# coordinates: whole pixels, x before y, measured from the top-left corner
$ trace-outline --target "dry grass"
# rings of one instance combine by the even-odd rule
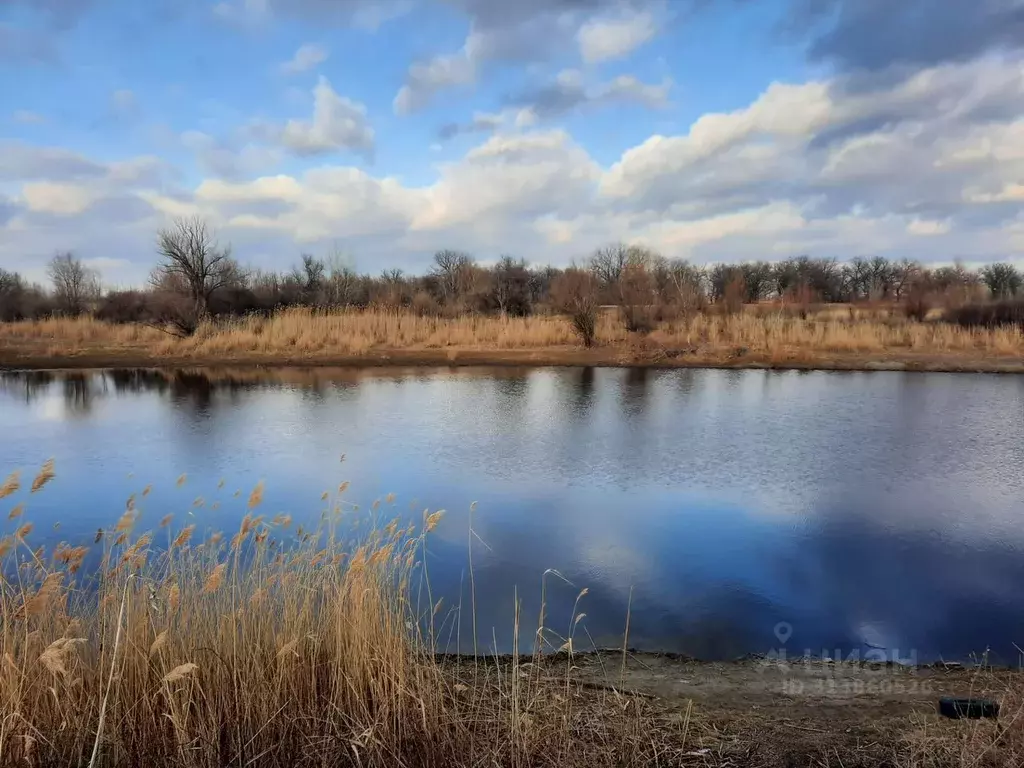
[[[1024,687],[1017,685],[1002,685],[995,695],[1001,706],[1000,719],[941,721],[926,717],[913,717],[903,736],[903,765],[907,768],[943,768],[947,766],[961,766],[965,768],[998,768],[1024,765]],[[984,672],[979,672],[977,684],[980,688],[986,684]],[[982,695],[972,691],[972,695]]]
[[[397,518],[383,527],[371,525],[385,513],[367,514],[354,529],[351,508],[329,498],[317,531],[292,530],[289,517],[270,522],[258,515],[262,486],[248,499],[249,512],[232,538],[210,535],[197,544],[191,528],[159,530],[159,536],[134,533],[135,514],[88,546],[59,545],[48,553],[21,537],[7,538],[0,590],[0,766],[360,766],[542,766],[641,765],[677,761],[685,738],[676,730],[660,726],[646,701],[612,692],[585,691],[570,680],[564,660],[562,677],[552,680],[542,667],[516,660],[451,665],[440,662],[424,627],[443,623],[445,614],[412,598],[427,580],[420,559],[428,531],[440,521],[436,512],[417,525]]]
[[[450,319],[418,316],[412,313],[380,310],[317,313],[295,308],[270,317],[251,317],[205,323],[192,338],[178,339],[153,328],[131,325],[114,325],[88,318],[0,324],[0,340],[15,348],[33,348],[50,356],[70,355],[96,349],[141,353],[149,359],[203,360],[232,358],[286,358],[326,356],[353,356],[388,350],[540,350],[576,347],[577,340],[568,321],[564,317],[543,315],[524,318],[466,316]],[[642,343],[657,353],[684,352],[712,359],[751,355],[770,360],[804,359],[832,355],[952,355],[1019,357],[1024,356],[1024,336],[1017,328],[965,328],[937,321],[919,322],[908,320],[891,311],[825,306],[804,319],[778,308],[757,307],[736,315],[699,314],[663,323]],[[597,344],[630,351],[638,339],[625,331],[614,310],[602,312],[597,326]]]

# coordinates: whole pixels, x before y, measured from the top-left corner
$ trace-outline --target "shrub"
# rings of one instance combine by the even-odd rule
[[[625,329],[632,333],[649,333],[656,328],[657,303],[654,282],[644,263],[630,263],[623,268],[618,283],[619,300]]]
[[[585,347],[591,347],[595,343],[598,308],[598,281],[591,272],[571,267],[553,281],[551,289],[553,305],[560,311],[568,315],[574,330]]]
[[[437,317],[441,315],[441,305],[428,291],[420,290],[412,297],[411,308],[417,315],[427,317]]]
[[[968,304],[948,310],[945,314],[945,319],[966,328],[978,327],[987,328],[994,328],[1002,326],[1016,326],[1024,331],[1024,299],[1014,299],[989,303],[980,303]]]
[[[141,291],[131,290],[113,291],[107,294],[100,302],[97,308],[96,315],[97,319],[118,324],[146,322],[152,320],[153,315],[149,302],[149,296]]]

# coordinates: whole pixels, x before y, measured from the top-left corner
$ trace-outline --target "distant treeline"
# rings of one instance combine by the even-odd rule
[[[623,308],[627,324],[638,329],[675,314],[704,310],[735,311],[744,304],[774,300],[798,307],[819,303],[872,301],[900,303],[908,316],[922,319],[932,307],[954,308],[991,299],[1015,298],[1024,286],[1023,274],[1008,263],[995,263],[974,271],[959,265],[930,268],[908,259],[858,258],[848,262],[803,256],[772,263],[763,261],[702,266],[662,256],[643,246],[617,244],[598,249],[586,262],[563,269],[531,265],[523,259],[503,255],[493,266],[482,266],[468,253],[446,249],[435,254],[429,273],[415,276],[394,268],[377,275],[360,274],[338,260],[303,255],[295,267],[284,273],[244,268],[232,257],[230,246],[219,245],[203,219],[180,219],[158,235],[157,261],[146,289],[103,291],[99,275],[70,253],[59,254],[48,264],[49,287],[28,284],[19,274],[0,270],[0,321],[89,314],[114,322],[146,322],[172,325],[185,334],[191,333],[203,318],[259,312],[268,313],[291,306],[404,308],[422,314],[502,313],[519,316],[546,311],[591,313],[594,306],[613,304]]]

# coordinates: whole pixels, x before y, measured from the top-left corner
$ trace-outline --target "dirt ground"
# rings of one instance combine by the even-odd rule
[[[782,663],[757,659],[723,663],[699,662],[679,657],[649,654],[631,654],[623,669],[621,653],[577,656],[574,673],[582,685],[637,693],[669,722],[684,720],[689,723],[687,755],[695,765],[738,766],[935,766],[1024,765],[1024,721],[1021,692],[1024,685],[1024,671],[947,665],[910,668],[894,666],[813,661]],[[953,721],[938,715],[938,700],[944,696],[992,698],[1002,704],[999,720]]]

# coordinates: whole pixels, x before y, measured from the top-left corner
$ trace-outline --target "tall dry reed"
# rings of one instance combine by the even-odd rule
[[[364,519],[355,538],[347,524],[352,507],[330,502],[316,531],[291,530],[291,519],[252,516],[262,497],[261,484],[248,499],[249,512],[232,538],[212,535],[197,543],[193,526],[159,529],[159,535],[134,531],[141,512],[131,501],[124,517],[89,545],[34,546],[25,527],[5,539],[0,568],[0,766],[188,766],[502,766],[645,765],[678,745],[676,735],[655,728],[643,701],[613,693],[582,692],[566,680],[553,683],[515,661],[467,668],[439,661],[424,628],[439,608],[420,605],[411,586],[424,574],[425,536],[441,521],[439,512],[425,517],[421,526],[397,518],[381,528]],[[52,480],[56,468],[48,462],[44,475]]]
[[[209,321],[201,325],[195,335],[184,340],[145,326],[108,324],[88,317],[0,324],[0,338],[13,349],[32,349],[44,344],[47,355],[76,354],[89,350],[133,353],[153,358],[200,359],[246,357],[356,356],[374,351],[399,350],[527,350],[577,346],[578,340],[567,318],[556,315],[540,315],[523,318],[469,315],[452,318],[426,317],[402,310],[342,310],[324,313],[292,308],[267,317],[257,316]],[[824,307],[805,318],[780,308],[765,307],[734,314],[698,313],[663,322],[650,334],[649,341],[666,349],[681,349],[710,356],[734,354],[737,349],[764,356],[795,357],[834,354],[962,354],[1024,356],[1024,335],[1015,327],[992,328],[966,327],[937,321],[917,322],[892,313],[844,307]],[[614,308],[600,313],[595,336],[597,345],[623,345],[632,339]]]

